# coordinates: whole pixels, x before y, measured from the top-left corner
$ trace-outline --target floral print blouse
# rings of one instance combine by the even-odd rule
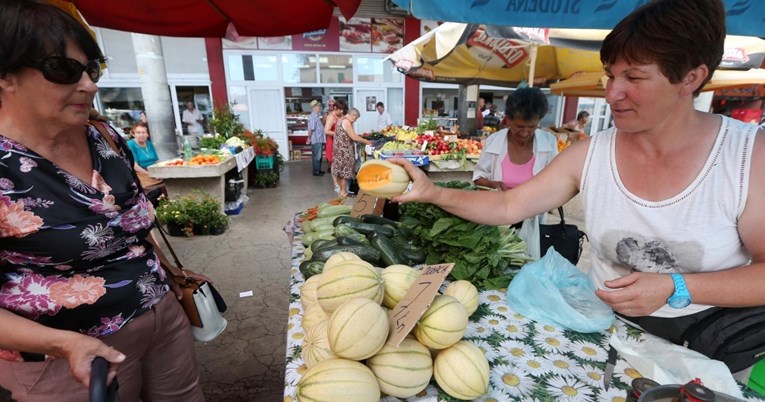
[[[87,133],[93,167],[91,182],[85,183],[19,143],[0,135],[0,307],[49,327],[75,331],[97,337],[116,332],[131,320],[156,305],[169,290],[167,279],[151,244],[146,240],[154,221],[153,207],[134,182],[125,144],[113,130],[108,130],[121,149],[118,155],[95,127],[87,126]],[[0,349],[0,359],[15,361],[43,357]]]

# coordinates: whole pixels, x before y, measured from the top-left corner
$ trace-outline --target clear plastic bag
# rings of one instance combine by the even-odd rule
[[[553,249],[550,247],[543,258],[525,265],[515,276],[508,287],[507,294],[508,305],[515,311],[537,322],[580,332],[596,332],[608,329],[613,323],[615,316],[612,309],[595,295],[595,287],[585,273],[581,271]]]

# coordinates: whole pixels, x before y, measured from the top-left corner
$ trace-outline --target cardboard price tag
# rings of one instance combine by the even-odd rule
[[[455,263],[448,263],[446,264],[428,265],[423,268],[420,275],[400,302],[394,308],[391,312],[389,317],[390,329],[387,343],[397,348],[401,342],[411,331],[432,302],[436,295],[441,285],[453,267]]]
[[[360,190],[357,196],[350,214],[353,217],[360,217],[361,215],[368,214],[381,215],[385,204],[384,199],[373,196]]]

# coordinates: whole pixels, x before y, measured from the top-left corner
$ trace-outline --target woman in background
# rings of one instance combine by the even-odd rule
[[[530,179],[551,163],[558,152],[555,137],[551,134],[538,128],[541,120],[547,112],[548,104],[546,97],[539,88],[522,88],[515,91],[506,101],[505,117],[509,120],[508,127],[493,134],[486,140],[481,156],[474,171],[473,180],[476,185],[494,188],[503,191],[514,188]],[[542,213],[529,218],[513,226],[519,229],[518,235],[527,243],[529,256],[537,259],[547,250],[540,250],[539,241],[539,224],[546,224],[546,214]]]
[[[355,132],[353,125],[360,116],[359,110],[353,107],[348,114],[340,118],[337,124],[333,152],[335,157],[335,161],[332,165],[332,177],[336,178],[340,189],[339,194],[342,197],[348,197],[347,187],[348,181],[355,176],[355,163],[354,142],[368,145],[372,142],[359,136]]]
[[[330,106],[330,113],[327,115],[325,124],[326,146],[326,156],[330,172],[334,160],[333,145],[337,122],[348,112],[348,107],[343,100],[335,100],[334,107]],[[336,176],[332,174],[334,187],[334,191],[339,194],[346,190],[341,190],[340,183]]]
[[[140,122],[133,126],[131,131],[133,138],[127,142],[127,144],[133,154],[135,162],[142,168],[146,169],[151,165],[157,162],[159,159],[155,148],[149,138],[147,123]]]

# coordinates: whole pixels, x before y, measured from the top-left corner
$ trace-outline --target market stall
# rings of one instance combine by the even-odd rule
[[[199,190],[209,194],[219,202],[223,211],[224,205],[226,184],[225,175],[234,168],[242,174],[244,188],[242,193],[246,195],[247,185],[247,166],[251,163],[255,156],[254,148],[248,147],[240,152],[221,160],[204,162],[204,164],[193,164],[186,163],[181,159],[160,162],[148,167],[149,174],[153,177],[163,179],[170,197],[177,195],[186,195]]]
[[[624,401],[634,379],[642,377],[641,373],[620,356],[616,361],[611,382],[604,384],[610,337],[610,332],[580,333],[541,324],[513,311],[508,305],[504,289],[480,291],[478,308],[470,316],[462,339],[478,347],[486,356],[490,369],[488,391],[476,401],[510,401],[514,400],[545,401]],[[303,273],[313,268],[301,265],[313,251],[304,245],[306,238],[296,215],[292,229],[292,261],[289,315],[287,341],[284,401],[297,401],[300,382],[308,369],[304,360],[307,334],[304,328],[304,317],[316,318],[303,309],[306,304],[301,295],[305,281]],[[432,379],[426,388],[411,398],[384,397],[383,401],[457,401]],[[622,342],[638,345],[653,337],[626,325],[617,320],[612,328]],[[755,395],[740,386],[747,400],[758,400]],[[338,383],[332,387],[344,387]],[[447,286],[444,282],[441,291]]]

